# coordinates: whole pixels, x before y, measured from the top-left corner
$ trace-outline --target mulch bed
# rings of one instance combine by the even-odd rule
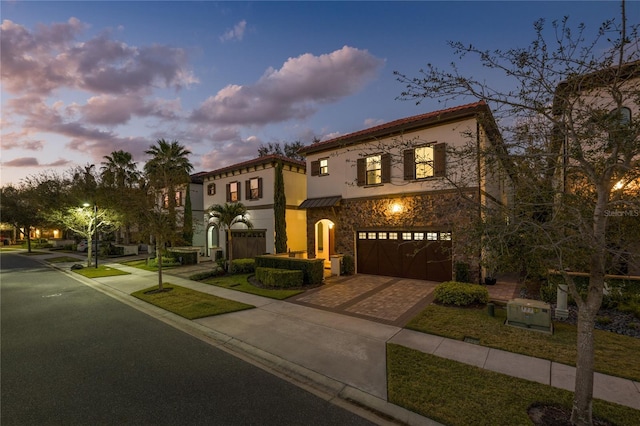
[[[571,426],[570,418],[571,416],[571,409],[552,405],[537,403],[533,403],[528,410],[528,414],[534,425],[539,426]],[[593,417],[593,426],[616,426],[613,423]]]

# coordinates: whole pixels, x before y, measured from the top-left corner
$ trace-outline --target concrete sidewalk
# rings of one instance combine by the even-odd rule
[[[157,274],[113,263],[107,265],[132,274],[91,280],[79,277],[86,283],[193,335],[262,365],[276,373],[316,390],[332,399],[351,400],[407,424],[416,425],[436,425],[433,421],[387,402],[386,361],[386,343],[394,343],[446,358],[505,374],[573,391],[575,368],[553,362],[408,330],[399,327],[282,301],[275,300],[200,283],[172,275],[171,270],[165,271],[166,281],[202,292],[254,305],[254,309],[190,321],[140,301],[130,296],[132,292],[157,285]],[[594,397],[624,405],[640,410],[640,382],[595,373]],[[56,264],[58,268],[68,271],[71,264]]]

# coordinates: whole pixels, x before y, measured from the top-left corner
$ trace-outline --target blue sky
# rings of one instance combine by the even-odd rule
[[[256,157],[260,144],[300,141],[308,145],[314,138],[327,139],[389,121],[452,106],[428,100],[419,105],[396,99],[403,89],[392,73],[398,71],[413,76],[429,62],[444,68],[456,58],[446,41],[461,41],[489,49],[527,46],[534,37],[533,24],[540,17],[550,22],[568,15],[573,24],[584,22],[594,32],[602,20],[619,16],[618,1],[526,2],[293,2],[132,1],[110,2],[86,1],[1,1],[2,109],[1,184],[16,183],[25,176],[51,170],[60,173],[76,165],[100,164],[104,156],[120,149],[131,152],[141,168],[147,158],[144,153],[157,139],[178,140],[191,151],[195,171],[208,171]],[[627,3],[627,15],[634,24],[640,15],[640,2]],[[467,71],[480,78],[485,71],[469,64]]]

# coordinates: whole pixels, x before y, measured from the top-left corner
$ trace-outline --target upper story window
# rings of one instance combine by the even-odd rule
[[[253,200],[257,199],[262,198],[262,178],[256,177],[249,180],[245,181],[246,189],[246,198],[249,200]]]
[[[381,155],[375,155],[366,158],[366,185],[373,185],[382,183],[381,168]]]
[[[442,143],[417,147],[405,150],[403,154],[404,160],[404,180],[410,180],[423,179],[433,177],[445,176],[446,172],[446,145]]]
[[[434,158],[433,151],[434,151],[433,146],[425,146],[416,148],[415,148],[414,152],[415,160],[414,158],[415,168],[415,179],[421,179],[434,176],[433,159]]]
[[[357,159],[357,185],[360,186],[376,185],[390,182],[391,158],[389,153],[372,155],[364,158]]]
[[[240,200],[241,193],[240,192],[240,182],[235,181],[228,184],[227,185],[227,202],[239,202]]]
[[[325,175],[329,173],[328,170],[328,158],[324,158],[319,160],[320,164],[319,165],[319,174],[321,175]]]
[[[182,192],[180,191],[176,191],[174,201],[175,199],[175,207],[182,206]],[[163,208],[169,208],[169,194],[164,192],[163,197]]]
[[[625,143],[630,135],[629,133],[631,126],[631,110],[626,107],[622,107],[611,111],[609,115],[611,120],[609,135],[609,148],[611,148],[612,144],[621,143]]]
[[[216,188],[215,183],[210,183],[212,184],[208,184],[207,189],[207,194],[210,195],[215,195],[216,191]]]
[[[329,174],[328,163],[328,158],[324,158],[311,162],[311,176],[327,175]]]

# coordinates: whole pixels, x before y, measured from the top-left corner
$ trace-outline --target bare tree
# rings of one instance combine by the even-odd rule
[[[462,97],[486,101],[495,113],[506,149],[490,153],[513,176],[515,187],[515,201],[510,211],[503,213],[510,218],[510,223],[484,223],[484,234],[494,230],[491,245],[503,248],[506,259],[515,259],[514,252],[524,247],[527,252],[517,254],[534,256],[542,270],[560,270],[579,309],[575,391],[571,419],[573,425],[592,425],[595,316],[602,304],[605,275],[612,266],[611,259],[624,252],[637,262],[640,227],[625,222],[633,212],[640,212],[640,157],[639,128],[640,73],[638,25],[628,28],[623,0],[621,21],[607,20],[591,37],[583,24],[574,31],[567,18],[552,22],[550,32],[542,19],[534,23],[535,37],[528,47],[503,50],[486,50],[460,42],[449,43],[460,60],[478,60],[489,73],[500,75],[502,87],[496,87],[481,79],[466,76],[454,62],[447,71],[430,64],[414,78],[396,72],[397,78],[407,87],[399,98],[419,102],[425,99],[456,100]],[[580,293],[568,270],[589,272],[589,283],[586,293]]]

